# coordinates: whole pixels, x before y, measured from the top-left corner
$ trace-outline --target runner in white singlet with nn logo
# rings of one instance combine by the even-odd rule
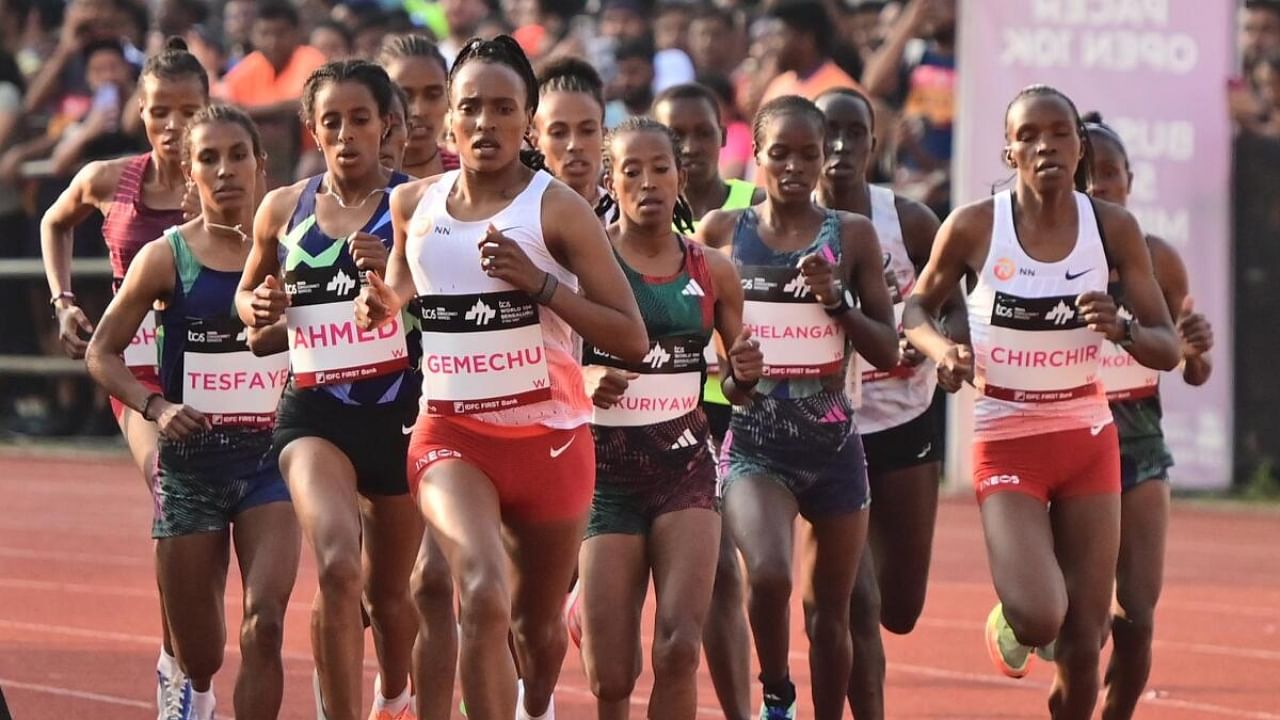
[[[561,612],[589,511],[595,476],[594,446],[588,426],[592,409],[583,386],[576,337],[628,362],[637,362],[650,350],[643,323],[623,273],[590,206],[570,188],[522,162],[521,146],[538,105],[538,84],[526,57],[512,38],[504,35],[492,41],[472,40],[458,53],[449,80],[452,129],[460,154],[462,169],[404,185],[391,197],[395,241],[385,282],[372,273],[356,304],[357,322],[367,330],[390,321],[415,295],[423,328],[423,399],[408,451],[409,485],[447,558],[461,597],[461,677],[464,700],[472,717],[533,719],[554,718],[553,694],[568,641]],[[523,698],[518,700],[515,667],[507,640],[511,629],[520,663]]]
[[[1123,209],[1073,191],[1073,177],[1079,167],[1087,177],[1091,150],[1076,108],[1059,90],[1033,85],[1019,93],[1007,110],[1005,161],[1016,173],[1014,189],[958,209],[944,223],[903,315],[908,340],[939,364],[939,383],[952,392],[964,381],[973,382],[980,393],[975,408],[974,480],[980,504],[994,584],[1001,602],[988,618],[987,647],[993,661],[1007,676],[1020,677],[1027,673],[1033,647],[1055,650],[1059,673],[1049,702],[1054,718],[1089,718],[1098,698],[1098,658],[1108,620],[1119,537],[1120,466],[1116,434],[1098,375],[1101,344],[1105,338],[1124,343],[1140,363],[1169,370],[1179,361],[1178,341],[1152,271],[1150,257],[1137,222]],[[977,280],[968,302],[972,349],[946,338],[934,320],[957,284],[967,276]],[[1106,289],[1109,270],[1117,272],[1135,319],[1123,321]]]
[[[850,394],[855,403],[857,427],[864,444],[871,495],[868,550],[859,566],[850,619],[855,661],[848,688],[849,706],[858,720],[883,720],[885,663],[880,627],[900,635],[912,631],[924,605],[935,521],[943,444],[941,434],[941,401],[935,402],[937,379],[935,365],[904,340],[900,338],[901,362],[888,370],[877,370],[859,357],[858,372],[849,372]],[[928,257],[939,223],[932,210],[921,203],[867,182],[867,168],[874,149],[874,116],[870,101],[856,90],[842,88],[823,93],[816,102],[827,122],[827,160],[816,196],[820,205],[870,217],[884,253],[884,276],[894,303],[895,325],[900,335],[904,303]],[[968,330],[963,297],[957,287],[943,312],[949,338],[967,342]]]

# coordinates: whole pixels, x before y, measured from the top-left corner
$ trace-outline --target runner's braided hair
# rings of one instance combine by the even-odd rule
[[[1074,178],[1076,189],[1081,192],[1085,191],[1089,185],[1092,174],[1093,162],[1093,149],[1090,137],[1080,113],[1071,98],[1061,91],[1051,86],[1043,84],[1033,84],[1022,89],[1010,102],[1005,111],[1005,124],[1007,132],[1008,118],[1009,114],[1015,104],[1026,98],[1048,96],[1055,96],[1063,100],[1071,110],[1074,120],[1076,131],[1083,148],[1083,156],[1077,166]]]
[[[577,57],[567,56],[553,61],[547,65],[539,75],[539,95],[542,96],[552,92],[565,92],[586,94],[600,106],[602,118],[604,113],[604,91],[603,82],[595,68],[587,62]]]
[[[315,100],[320,89],[327,84],[336,84],[344,82],[355,82],[368,88],[374,99],[380,116],[384,118],[390,113],[393,83],[382,66],[363,60],[355,59],[329,62],[313,71],[306,81],[303,89],[301,114],[304,124],[313,119]]]
[[[612,144],[615,139],[627,133],[648,132],[657,134],[665,138],[670,142],[672,154],[677,172],[682,166],[678,150],[679,142],[670,128],[647,116],[633,116],[626,119],[611,131],[605,146],[605,171],[610,174],[615,160],[612,156]],[[673,222],[679,232],[686,234],[694,234],[694,215],[691,207],[683,195],[678,195],[673,214]]]
[[[200,81],[206,101],[209,95],[210,83],[207,72],[194,55],[189,52],[187,44],[183,38],[175,36],[168,39],[162,51],[147,58],[141,73],[141,77],[155,77],[160,79],[176,81],[190,77],[196,78]]]
[[[794,114],[804,116],[814,122],[824,140],[825,136],[826,118],[813,102],[803,97],[795,95],[784,95],[771,100],[760,107],[755,116],[752,127],[752,135],[755,153],[759,153],[762,148],[765,127],[776,118]]]
[[[183,138],[182,158],[184,163],[190,164],[193,151],[191,145],[194,130],[199,126],[222,123],[235,124],[243,128],[250,136],[252,148],[255,157],[260,158],[264,157],[264,151],[259,131],[255,123],[243,110],[231,105],[216,103],[202,108],[192,118],[186,128]]]
[[[506,34],[495,37],[492,41],[474,37],[466,43],[458,53],[448,76],[450,90],[460,69],[470,61],[479,61],[505,65],[515,71],[521,77],[526,89],[525,108],[530,118],[537,112],[539,94],[539,85],[537,77],[527,57],[515,39]],[[529,145],[520,150],[520,161],[534,171],[546,169],[545,158],[541,152]]]
[[[434,61],[439,64],[443,72],[448,73],[448,64],[435,43],[428,37],[419,33],[414,34],[394,35],[385,39],[380,48],[378,59],[379,64],[384,66],[397,59],[404,58],[424,58]]]
[[[1113,143],[1120,152],[1124,160],[1126,173],[1130,172],[1131,168],[1126,146],[1117,131],[1104,121],[1100,111],[1088,111],[1081,117],[1090,136],[1091,144],[1095,135]]]

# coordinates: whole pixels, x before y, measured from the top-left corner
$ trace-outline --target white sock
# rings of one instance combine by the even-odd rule
[[[542,715],[535,716],[530,714],[525,708],[524,699],[524,687],[522,679],[518,686],[517,709],[516,720],[555,720],[555,703],[553,694],[546,710]]]
[[[409,705],[411,698],[410,690],[407,683],[400,695],[395,698],[386,698],[383,692],[381,682],[381,677],[379,673],[375,678],[375,708],[389,711],[393,714],[397,714]]]
[[[167,653],[162,646],[156,667],[158,672],[166,678],[171,678],[181,673],[181,669],[175,657]]]
[[[212,720],[216,703],[212,687],[208,691],[201,692],[193,690],[192,697],[192,709],[193,717],[197,720]]]

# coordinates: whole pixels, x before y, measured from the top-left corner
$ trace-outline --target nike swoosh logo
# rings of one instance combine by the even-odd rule
[[[402,435],[408,435],[412,434],[414,428],[412,424],[407,426],[402,426]]]
[[[573,443],[576,438],[576,434],[564,445],[559,448],[550,448],[550,458],[557,458],[567,450]]]
[[[924,448],[921,452],[916,455],[917,459],[921,459],[927,456],[933,447],[930,441]]]
[[[1085,270],[1078,273],[1073,274],[1068,269],[1065,273],[1066,280],[1070,281],[1078,278],[1092,271],[1093,267]]]
[[[1107,424],[1092,426],[1090,430],[1092,436],[1097,436],[1105,429]]]

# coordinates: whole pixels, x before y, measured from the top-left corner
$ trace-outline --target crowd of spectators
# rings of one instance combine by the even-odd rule
[[[956,89],[956,0],[69,0],[0,0],[0,228],[0,256],[38,257],[38,217],[78,168],[88,161],[145,150],[134,81],[147,53],[162,47],[168,36],[181,35],[209,72],[214,96],[244,107],[259,124],[269,153],[269,183],[275,187],[319,171],[323,164],[297,117],[304,78],[325,61],[353,56],[374,59],[385,37],[418,32],[433,37],[449,62],[469,37],[510,33],[539,67],[563,55],[581,56],[598,69],[606,83],[606,125],[646,111],[665,87],[696,80],[710,87],[720,99],[727,133],[720,166],[725,177],[753,178],[750,121],[761,102],[784,93],[815,97],[832,86],[857,86],[873,98],[877,110],[875,178],[945,214],[951,209],[950,176]],[[1275,157],[1280,141],[1280,0],[1249,0],[1241,11],[1240,44],[1244,71],[1232,85],[1231,106],[1243,142],[1257,147],[1255,157]],[[0,377],[5,422],[11,432],[62,434],[113,431],[89,387],[56,379],[31,381]],[[1240,243],[1238,293],[1242,303],[1275,297],[1276,237],[1256,229],[1279,227],[1280,161],[1262,169],[1240,161],[1236,173],[1251,173],[1252,193],[1236,193],[1238,224],[1261,212]],[[10,308],[31,307],[32,312],[12,311],[0,322],[0,353],[54,352],[42,282],[4,280],[2,290]],[[103,245],[93,222],[78,229],[77,248],[82,255],[101,255]]]

